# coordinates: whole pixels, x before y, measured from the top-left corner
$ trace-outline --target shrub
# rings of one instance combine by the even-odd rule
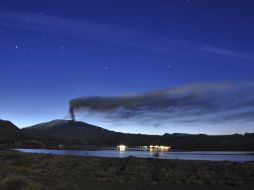
[[[4,178],[1,183],[0,186],[2,190],[40,190],[40,188],[39,184],[35,183],[32,181],[20,176],[9,176],[5,178]]]

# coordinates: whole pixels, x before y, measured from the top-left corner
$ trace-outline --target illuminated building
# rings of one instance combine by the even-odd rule
[[[117,148],[117,150],[121,151],[125,151],[126,150],[126,146],[124,145],[118,145]]]

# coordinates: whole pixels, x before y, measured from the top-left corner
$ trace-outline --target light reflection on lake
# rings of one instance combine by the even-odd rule
[[[171,159],[194,160],[201,160],[222,161],[241,161],[239,162],[246,161],[254,161],[254,152],[222,151],[170,151],[168,152],[159,152],[159,156],[156,158],[167,159]],[[121,158],[131,156],[143,158],[155,158],[154,153],[154,152],[135,150],[118,151],[114,149],[94,150],[63,150],[37,149],[15,149],[15,150],[26,153],[40,153],[44,154],[65,155],[83,156],[90,157],[114,157]]]

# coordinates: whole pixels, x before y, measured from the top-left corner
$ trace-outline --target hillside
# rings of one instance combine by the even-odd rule
[[[20,132],[19,128],[12,123],[12,122],[4,120],[0,120],[0,139],[8,139],[18,136]]]
[[[177,149],[196,150],[254,150],[254,133],[247,133],[243,135],[238,134],[228,135],[207,135],[203,134],[191,135],[186,135],[182,136],[171,134],[167,134],[163,135],[161,139],[164,143],[168,143],[172,145]]]
[[[19,146],[20,142],[21,142],[25,141],[26,137],[22,134],[21,130],[11,122],[9,121],[4,120],[0,120],[0,148],[4,148],[8,147]]]
[[[65,144],[70,145],[75,145],[98,146],[115,146],[118,144],[127,144],[130,146],[136,146],[141,144],[158,143],[160,136],[156,135],[150,135],[128,134],[112,131],[99,127],[82,122],[69,120],[54,120],[49,122],[38,124],[27,128],[21,129],[25,134],[29,136],[40,140],[47,144],[51,144],[56,142]]]
[[[58,140],[61,142],[67,142],[77,144],[81,144],[94,145],[101,144],[101,142],[106,140],[107,138],[108,137],[113,136],[117,133],[112,131],[111,131],[95,126],[82,122],[67,120],[55,120],[48,122],[39,124],[26,128],[22,129],[22,130],[25,134],[37,139],[42,139],[43,141],[48,140],[52,141],[53,140]]]
[[[131,134],[115,132],[82,122],[67,120],[55,120],[48,122],[21,129],[17,128],[12,122],[0,120],[0,147],[10,146],[15,147],[22,147],[26,148],[31,147],[37,148],[46,147],[58,147],[59,144],[63,144],[66,147],[74,148],[101,147],[114,147],[119,144],[125,144],[134,147],[141,145],[159,144],[162,145],[171,145],[173,149],[184,150],[254,150],[254,135],[253,133],[242,135],[237,134],[231,135],[220,135],[212,136],[201,134],[194,135],[181,133],[158,135]]]
[[[233,135],[223,135],[211,136],[202,134],[194,135],[178,133],[173,134],[155,135],[133,134],[120,133],[112,131],[107,130],[102,128],[82,122],[67,120],[56,120],[49,122],[40,124],[30,127],[22,129],[25,134],[36,139],[45,144],[49,145],[55,145],[61,143],[71,146],[99,146],[103,147],[108,146],[115,146],[118,144],[125,144],[129,146],[147,145],[154,144],[171,145],[174,149],[197,150],[253,150],[254,144],[254,134],[249,134],[241,135],[237,134]]]

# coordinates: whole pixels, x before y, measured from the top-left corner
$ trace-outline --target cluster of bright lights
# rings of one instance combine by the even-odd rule
[[[150,145],[148,146],[140,146],[140,148],[151,151],[151,152],[156,151],[169,151],[171,148],[171,146],[166,146],[154,145]]]
[[[121,151],[125,151],[126,150],[126,146],[124,145],[118,145],[117,148],[117,150]]]

